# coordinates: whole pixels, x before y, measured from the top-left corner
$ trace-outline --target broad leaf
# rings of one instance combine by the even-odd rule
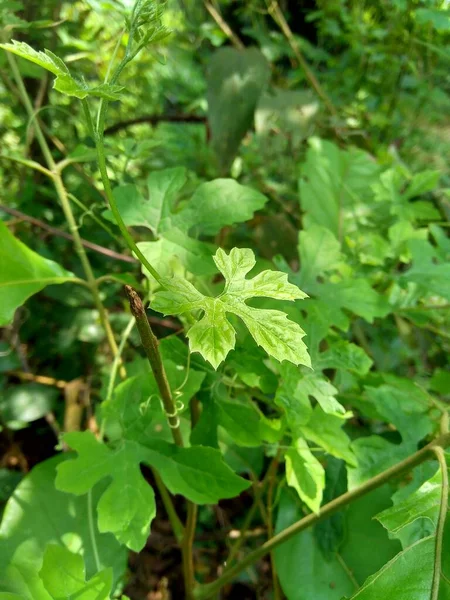
[[[359,591],[351,597],[351,599],[366,600],[380,600],[380,598],[391,598],[397,600],[429,600],[431,589],[434,565],[435,543],[434,536],[430,536],[421,540],[398,554],[375,574],[369,577]]]
[[[144,479],[139,466],[145,455],[138,443],[130,442],[122,444],[114,451],[96,440],[91,432],[75,432],[64,434],[65,442],[78,453],[78,457],[59,465],[56,483],[58,489],[78,495],[84,495],[97,483],[107,477],[111,481],[97,505],[99,532],[112,532],[119,541],[135,551],[140,551],[147,540],[150,524],[156,513],[156,508],[153,490]]]
[[[275,549],[274,553],[276,569],[282,588],[288,600],[340,600],[344,594],[350,595],[355,589],[348,571],[336,555],[326,560],[314,538],[312,529],[307,529],[302,533],[291,538]],[[278,533],[303,517],[299,507],[290,494],[283,492],[279,504],[276,523],[276,532]]]
[[[54,484],[57,466],[68,459],[68,455],[59,455],[38,465],[21,481],[8,501],[5,510],[0,530],[0,589],[18,594],[28,600],[51,600],[51,596],[45,590],[38,574],[42,564],[42,557],[47,544],[52,543],[62,544],[72,552],[83,554],[87,578],[93,577],[98,569],[98,560],[100,568],[113,567],[115,583],[122,576],[126,567],[126,550],[109,534],[100,533],[94,523],[91,529],[89,523],[100,496],[105,488],[101,485],[94,489],[90,497],[81,498],[57,491]]]
[[[310,451],[305,440],[298,438],[292,448],[287,451],[285,455],[286,467],[286,478],[289,485],[295,488],[300,497],[313,512],[318,513],[321,505],[323,492],[325,485],[325,472],[323,467]]]
[[[58,264],[42,257],[30,249],[12,235],[4,223],[0,221],[0,254],[2,258],[0,262],[0,326],[8,324],[13,318],[15,310],[25,302],[29,297],[43,289],[46,285],[62,283],[70,281],[73,275]]]
[[[179,493],[193,502],[200,504],[216,504],[220,498],[234,497],[248,487],[249,483],[236,475],[224,463],[219,451],[205,447],[179,448],[167,442],[149,439],[146,446],[125,438],[113,448],[97,441],[91,432],[75,432],[64,435],[65,442],[78,452],[78,457],[59,466],[56,482],[57,488],[79,495],[85,494],[99,481],[108,476],[111,482],[98,503],[98,530],[111,532],[123,543],[137,552],[143,547],[149,534],[149,526],[155,515],[155,506],[153,490],[142,476],[139,465],[143,463],[156,468],[167,488],[174,494]]]
[[[0,47],[6,50],[38,65],[55,75],[54,89],[64,94],[82,99],[86,98],[89,95],[96,96],[108,100],[118,100],[123,87],[115,85],[103,84],[90,88],[87,85],[84,81],[75,79],[71,74],[66,64],[57,56],[49,50],[41,51],[37,51],[24,42],[19,42],[13,39],[12,43],[0,44]]]
[[[348,466],[348,485],[350,490],[354,489],[381,472],[401,461],[414,451],[414,447],[405,444],[397,445],[390,442],[380,436],[373,435],[368,437],[362,437],[352,442],[351,447],[357,459],[357,464]]]
[[[306,221],[307,229],[312,223],[328,228],[337,239],[342,240],[345,234],[355,229],[357,225],[356,215],[360,205],[370,197],[370,183],[376,180],[379,168],[375,161],[366,153],[357,149],[342,150],[334,143],[316,138],[312,138],[308,141],[310,145],[305,162],[302,166],[299,184],[300,204],[307,216]]]
[[[323,226],[314,224],[305,231],[300,231],[298,248],[301,261],[301,265],[299,273],[299,285],[308,289],[310,284],[315,281],[318,275],[336,268],[340,261],[341,257],[340,246],[339,242],[330,230]]]
[[[214,55],[208,66],[207,82],[208,118],[211,129],[212,138],[211,143],[216,156],[221,172],[226,173],[238,151],[241,140],[253,123],[255,110],[260,97],[270,77],[270,68],[268,62],[260,51],[254,48],[239,50],[229,47],[218,49]]]
[[[404,548],[424,537],[434,534],[436,528],[441,502],[441,495],[442,475],[439,469],[434,476],[406,499],[390,508],[380,513],[376,517],[391,535],[400,539]]]
[[[168,276],[178,273],[184,269],[195,275],[212,275],[215,271],[214,264],[211,257],[213,246],[204,242],[189,237],[179,229],[173,228],[168,231],[158,240],[151,242],[138,242],[138,247],[151,264],[156,268],[161,275]],[[152,282],[153,280],[144,267],[143,271]]]
[[[129,184],[119,186],[114,189],[114,195],[118,209],[126,226],[145,226],[152,230],[156,236],[174,227],[172,221],[176,196],[186,181],[186,171],[184,167],[176,167],[167,169],[153,171],[147,178],[147,197],[143,196],[135,185]],[[106,213],[111,220],[109,209]]]
[[[180,229],[187,230],[191,229],[197,234],[215,235],[225,226],[247,221],[253,217],[254,212],[263,208],[268,199],[261,193],[249,187],[244,186],[231,179],[223,178],[201,184],[197,189],[187,205],[176,217],[175,222]]]
[[[311,365],[306,347],[302,340],[304,333],[299,325],[289,320],[286,314],[280,311],[254,308],[245,304],[245,300],[257,296],[271,297],[276,299],[291,300],[304,298],[305,294],[287,281],[287,275],[279,272],[264,271],[248,281],[245,275],[256,265],[252,250],[234,248],[228,256],[222,249],[218,249],[214,257],[215,263],[226,279],[224,292],[216,298],[206,297],[186,280],[175,278],[163,280],[164,290],[157,293],[152,308],[165,314],[182,314],[189,311],[200,310],[204,312],[203,317],[187,332],[192,352],[197,351],[216,368],[225,359],[235,342],[235,330],[227,318],[226,313],[233,313],[243,320],[254,340],[270,355],[280,361],[287,360],[296,364]]]
[[[46,589],[54,600],[109,600],[112,584],[112,569],[106,569],[93,576],[89,581],[85,581],[85,567],[83,557],[79,554],[74,554],[61,545],[48,545],[44,554],[43,564],[39,574]]]

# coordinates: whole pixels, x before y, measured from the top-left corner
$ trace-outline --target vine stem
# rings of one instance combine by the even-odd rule
[[[67,192],[57,165],[54,160],[38,120],[36,118],[35,127],[35,134],[49,170],[48,175],[53,182],[59,201],[71,234],[73,238],[75,249],[79,257],[86,277],[87,283],[91,291],[95,305],[98,311],[101,324],[105,332],[107,340],[113,356],[117,354],[117,346],[108,318],[106,310],[102,302],[95,276],[84,248],[70,203]],[[15,59],[10,53],[6,54],[23,104],[30,118],[34,116],[34,109],[26,89]]]
[[[336,498],[322,507],[319,513],[312,513],[282,531],[251,552],[238,563],[228,569],[214,582],[197,587],[194,591],[194,600],[206,600],[212,597],[225,585],[232,580],[243,570],[297,534],[322,521],[339,511],[345,506],[381,486],[388,481],[413,468],[433,456],[435,448],[444,448],[450,445],[450,432],[441,435],[424,447],[399,463],[377,475],[358,487]]]
[[[97,161],[103,185],[106,198],[115,220],[127,245],[158,283],[162,285],[161,281],[162,277],[158,272],[150,263],[138,247],[135,242],[121,216],[115,200],[107,170],[103,133],[105,125],[105,119],[108,103],[102,99],[96,127],[94,125],[87,101],[81,100],[89,132],[93,137],[95,142],[97,155]]]
[[[442,561],[443,541],[445,524],[448,510],[448,494],[449,490],[448,471],[444,452],[442,447],[435,447],[433,450],[439,462],[442,477],[441,492],[441,499],[435,541],[435,553],[434,570],[431,595],[429,600],[438,600],[440,586],[442,567]]]
[[[158,341],[151,328],[141,298],[131,286],[126,285],[125,289],[129,302],[131,312],[135,319],[140,338],[159,389],[167,419],[175,443],[179,448],[184,446],[183,440],[180,428],[180,423],[175,402],[174,402],[158,346]],[[185,597],[188,599],[192,598],[195,582],[193,556],[193,545],[197,515],[197,505],[187,502],[187,518],[181,542],[185,588]]]

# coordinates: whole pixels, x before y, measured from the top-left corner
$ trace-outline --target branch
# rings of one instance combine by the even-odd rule
[[[155,125],[161,122],[180,123],[192,123],[207,124],[207,117],[199,115],[184,115],[145,115],[131,119],[125,120],[117,123],[105,129],[104,135],[110,135],[120,130],[136,124],[148,123]]]
[[[331,100],[324,90],[312,71],[309,66],[299,47],[297,42],[276,0],[272,0],[268,6],[269,12],[282,31],[288,41],[300,67],[302,68],[307,79],[311,86],[317,94],[323,101],[331,115],[337,116],[337,112]],[[265,0],[268,2],[271,0]]]
[[[15,209],[0,204],[0,210],[6,213],[19,218],[47,231],[53,235],[72,241],[74,241],[74,237],[70,234],[59,229],[55,228],[36,218],[25,214]],[[114,259],[130,263],[138,263],[133,257],[121,254],[109,249],[96,244],[87,240],[81,239],[82,245],[94,251]]]
[[[183,441],[179,424],[179,420],[175,403],[173,399],[158,346],[158,341],[151,328],[141,299],[135,290],[130,285],[125,285],[125,289],[129,302],[132,315],[134,316],[141,340],[143,346],[159,389],[164,408],[174,441],[177,446],[183,447]]]
[[[381,486],[388,481],[402,474],[434,456],[435,448],[444,448],[450,445],[450,433],[445,433],[437,438],[427,445],[404,460],[370,479],[360,486],[336,498],[321,508],[319,513],[311,513],[268,540],[258,548],[250,553],[237,564],[227,570],[214,582],[200,586],[194,591],[194,599],[199,600],[206,600],[212,597],[226,584],[232,580],[241,572],[274,549],[302,531],[328,518],[340,510],[345,506]]]
[[[246,48],[238,36],[234,33],[230,27],[226,22],[221,15],[211,3],[206,0],[204,0],[204,5],[206,9],[210,14],[220,28],[230,40],[235,48],[242,50]]]

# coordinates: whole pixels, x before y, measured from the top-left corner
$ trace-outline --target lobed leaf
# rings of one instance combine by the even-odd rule
[[[164,289],[156,294],[152,307],[156,310],[165,314],[180,314],[201,309],[205,315],[187,332],[192,352],[197,351],[216,368],[226,357],[235,344],[235,330],[227,318],[226,313],[233,313],[242,319],[256,343],[270,355],[280,361],[287,360],[295,364],[311,365],[306,346],[302,339],[306,335],[298,324],[288,319],[286,314],[280,311],[254,308],[245,304],[245,300],[253,297],[262,296],[288,300],[307,297],[302,291],[288,282],[286,274],[266,271],[249,280],[245,278],[255,264],[255,258],[252,250],[233,248],[228,256],[222,249],[218,249],[214,257],[215,263],[224,276],[226,281],[224,292],[216,298],[207,297],[202,294],[188,281],[175,278],[162,280]]]
[[[82,99],[90,95],[110,100],[118,100],[123,87],[103,83],[90,89],[84,81],[75,79],[71,74],[66,64],[56,55],[47,49],[44,52],[35,50],[30,46],[24,42],[20,42],[12,39],[12,43],[8,43],[0,44],[1,48],[38,65],[55,75],[54,89],[64,94]]]

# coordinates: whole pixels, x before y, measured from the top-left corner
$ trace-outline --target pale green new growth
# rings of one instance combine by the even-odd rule
[[[259,309],[248,306],[245,301],[253,297],[266,297],[292,301],[308,297],[298,287],[288,282],[286,273],[266,270],[251,279],[246,279],[246,275],[256,264],[254,253],[249,249],[233,248],[228,255],[222,249],[218,249],[214,257],[214,262],[225,278],[225,289],[217,298],[205,297],[187,280],[180,278],[164,278],[162,282],[165,289],[157,293],[151,307],[162,313],[176,315],[198,310],[203,311],[203,315],[188,332],[191,352],[199,352],[216,369],[235,345],[235,330],[227,318],[226,313],[233,313],[242,319],[253,338],[268,354],[280,361],[287,360],[295,364],[311,365],[307,349],[302,339],[306,335],[298,324],[288,319],[286,314],[278,310]]]
[[[301,498],[313,512],[318,513],[321,505],[325,483],[325,471],[322,465],[311,452],[305,439],[298,438],[293,447],[287,451],[285,456],[286,464],[286,478],[289,485],[295,488]]]

